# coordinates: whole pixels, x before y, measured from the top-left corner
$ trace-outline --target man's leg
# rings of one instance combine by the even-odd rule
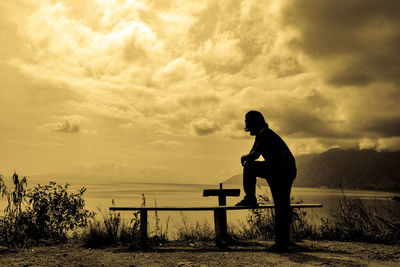
[[[276,235],[275,240],[278,245],[284,248],[289,245],[290,237],[290,196],[291,182],[287,182],[286,184],[278,185],[274,187],[275,197],[274,196],[275,210],[275,225]]]
[[[255,170],[255,164],[252,163],[254,162],[250,162],[246,164],[243,170],[243,187],[247,198],[248,197],[255,197],[256,183],[256,178],[257,178]]]
[[[290,202],[290,193],[293,180],[292,178],[274,175],[274,177],[268,177],[267,180],[269,184],[273,198],[275,206],[275,236],[276,246],[280,248],[287,248],[289,244],[290,238],[290,221],[291,217]]]
[[[256,181],[257,177],[265,177],[267,166],[265,162],[259,161],[255,161],[253,162],[249,162],[244,166],[243,173],[243,187],[246,195],[244,199],[236,205],[246,206],[244,205],[252,205],[257,203],[256,194],[255,195],[256,189]]]

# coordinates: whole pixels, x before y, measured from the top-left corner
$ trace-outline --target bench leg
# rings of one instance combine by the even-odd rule
[[[226,210],[219,210],[215,209],[214,212],[215,235],[216,241],[216,245],[220,247],[223,247],[227,245],[227,221]]]
[[[140,233],[139,238],[140,246],[142,247],[146,247],[147,245],[147,210],[140,210]]]

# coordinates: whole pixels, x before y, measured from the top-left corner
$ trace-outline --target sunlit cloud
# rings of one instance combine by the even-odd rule
[[[400,20],[393,10],[399,7],[400,3],[393,1],[385,3],[375,0],[346,2],[339,5],[336,1],[329,0],[322,3],[311,1],[289,1],[285,7],[282,16],[285,25],[294,29],[298,32],[298,36],[292,40],[291,45],[307,54],[319,66],[326,81],[331,84],[339,87],[348,85],[363,86],[375,81],[383,81],[399,84],[399,77],[396,73],[398,68],[399,56],[397,52],[399,47],[398,38],[400,34],[399,26]]]
[[[246,144],[248,136],[243,130],[244,114],[249,110],[261,110],[270,126],[286,139],[296,154],[319,152],[332,147],[356,147],[382,150],[398,148],[397,139],[400,135],[399,51],[400,21],[395,10],[398,3],[392,0],[389,4],[374,0],[345,2],[338,6],[336,1],[327,0],[322,3],[314,1],[207,1],[195,2],[179,0],[167,1],[112,1],[82,0],[44,1],[22,0],[0,6],[5,15],[0,20],[2,30],[0,47],[6,56],[0,67],[4,75],[0,78],[5,89],[0,92],[1,108],[13,115],[3,117],[1,122],[5,129],[24,128],[20,123],[27,113],[31,119],[25,127],[46,130],[34,134],[76,133],[86,138],[89,154],[104,144],[104,151],[114,151],[112,157],[135,157],[130,150],[163,147],[178,147],[190,155],[196,144],[201,143],[210,150],[225,151],[208,143],[216,140]],[[78,119],[70,114],[79,114],[83,119]],[[149,152],[148,161],[155,156]],[[11,133],[3,139],[11,139]]]
[[[84,174],[91,173],[104,174],[108,175],[113,174],[121,174],[121,173],[125,174],[129,172],[133,167],[131,164],[128,164],[114,161],[110,160],[104,160],[100,161],[94,161],[78,162],[71,164],[71,168],[75,169]]]
[[[399,151],[400,149],[400,137],[393,137],[391,138],[382,138],[378,140],[378,144],[377,149],[380,151]]]
[[[81,121],[83,120],[87,120],[87,119],[81,116],[75,115],[71,115],[63,118],[62,117],[62,121],[53,123],[49,123],[42,126],[43,128],[47,128],[52,130],[56,132],[69,133],[79,133],[81,128]],[[86,133],[93,133],[93,131],[85,130]]]
[[[365,138],[360,139],[359,143],[359,147],[357,148],[362,149],[375,149],[377,146],[377,141],[371,138],[369,138],[365,137]]]
[[[207,135],[219,130],[220,128],[218,124],[212,121],[211,121],[204,118],[202,119],[201,119],[192,123],[192,127],[195,133],[200,136]]]
[[[181,146],[182,144],[181,142],[173,140],[167,140],[159,139],[149,143],[152,145],[159,147],[168,147]]]

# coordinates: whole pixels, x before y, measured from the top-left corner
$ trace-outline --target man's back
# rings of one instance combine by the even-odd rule
[[[286,144],[279,135],[272,130],[268,128],[264,128],[256,135],[255,142],[252,149],[259,152],[267,162],[273,165],[278,164],[286,164],[293,165],[290,167],[295,167],[295,160],[290,150]]]

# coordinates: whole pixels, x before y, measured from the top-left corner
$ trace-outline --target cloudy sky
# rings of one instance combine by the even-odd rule
[[[0,2],[0,174],[11,175],[14,169],[23,175],[50,173],[73,175],[79,173],[85,176],[111,180],[117,177],[130,180],[200,183],[214,183],[241,171],[240,156],[248,152],[253,141],[243,130],[244,113],[252,108],[262,111],[271,127],[284,138],[295,155],[324,151],[333,147],[373,148],[379,150],[400,150],[400,7],[400,1],[361,0],[289,1],[249,1],[121,0],[14,0]]]

